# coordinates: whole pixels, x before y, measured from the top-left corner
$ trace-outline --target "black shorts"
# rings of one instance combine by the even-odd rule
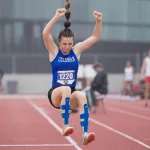
[[[58,109],[60,109],[60,107],[53,106],[55,105],[52,103],[52,101],[51,96],[54,89],[58,87],[52,87],[48,92],[48,98],[52,106]],[[75,87],[70,87],[71,88],[71,92],[72,94],[75,90],[76,92]]]

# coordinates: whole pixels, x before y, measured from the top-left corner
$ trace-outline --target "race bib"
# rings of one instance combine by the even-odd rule
[[[75,71],[74,70],[71,70],[67,71],[58,71],[57,74],[57,82],[64,85],[68,84],[72,84],[75,80]]]

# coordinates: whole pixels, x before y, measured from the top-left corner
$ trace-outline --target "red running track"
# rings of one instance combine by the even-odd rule
[[[88,145],[84,147],[81,142],[82,140],[82,132],[79,119],[79,114],[71,114],[70,120],[70,124],[75,128],[75,132],[69,137],[65,138],[61,135],[61,128],[63,127],[63,123],[62,119],[60,115],[60,111],[51,107],[46,96],[1,96],[0,99],[0,150],[77,150],[90,150],[94,149],[95,150],[145,150],[150,149],[150,108],[144,108],[144,102],[140,101],[131,102],[127,101],[121,102],[113,98],[105,101],[106,107],[106,112],[105,114],[101,112],[100,107],[97,108],[96,114],[90,114],[89,125],[89,131],[95,132],[96,136],[96,140]]]

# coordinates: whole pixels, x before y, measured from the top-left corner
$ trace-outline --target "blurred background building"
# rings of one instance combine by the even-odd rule
[[[72,16],[71,14],[72,29],[75,34],[75,43],[76,43],[85,39],[92,34],[95,23],[95,21],[92,15],[93,11],[96,10],[103,13],[103,25],[102,38],[97,44],[87,51],[83,53],[80,62],[79,77],[80,81],[87,81],[82,84],[79,81],[78,88],[82,88],[89,79],[93,77],[94,73],[90,65],[98,61],[103,63],[108,73],[109,83],[109,93],[119,93],[122,85],[123,77],[123,71],[127,60],[131,61],[136,70],[138,81],[138,74],[140,70],[142,60],[150,47],[150,1],[148,0],[81,0],[71,0],[72,3],[71,8]],[[51,70],[47,51],[44,45],[42,37],[42,32],[46,24],[55,14],[57,8],[62,8],[65,4],[65,0],[57,0],[53,1],[49,0],[0,0],[0,69],[2,69],[4,73],[4,77],[3,84],[4,84],[6,93],[46,93],[51,86]],[[60,30],[63,29],[63,17],[57,24],[53,30],[52,34],[57,44],[57,37]]]

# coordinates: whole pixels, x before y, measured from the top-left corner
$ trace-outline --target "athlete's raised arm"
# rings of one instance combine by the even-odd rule
[[[50,20],[46,26],[43,31],[43,37],[45,45],[49,53],[50,52],[52,54],[56,54],[58,50],[57,46],[56,45],[53,40],[53,38],[50,33],[51,33],[52,30],[58,20],[66,13],[66,9],[64,8],[60,8],[62,9],[57,9],[55,16]]]
[[[90,37],[83,41],[76,44],[73,49],[74,49],[75,53],[78,55],[79,53],[79,56],[81,52],[85,50],[86,50],[92,46],[97,42],[100,40],[102,29],[102,13],[95,11],[94,10],[93,15],[96,21],[96,23],[93,33]]]

